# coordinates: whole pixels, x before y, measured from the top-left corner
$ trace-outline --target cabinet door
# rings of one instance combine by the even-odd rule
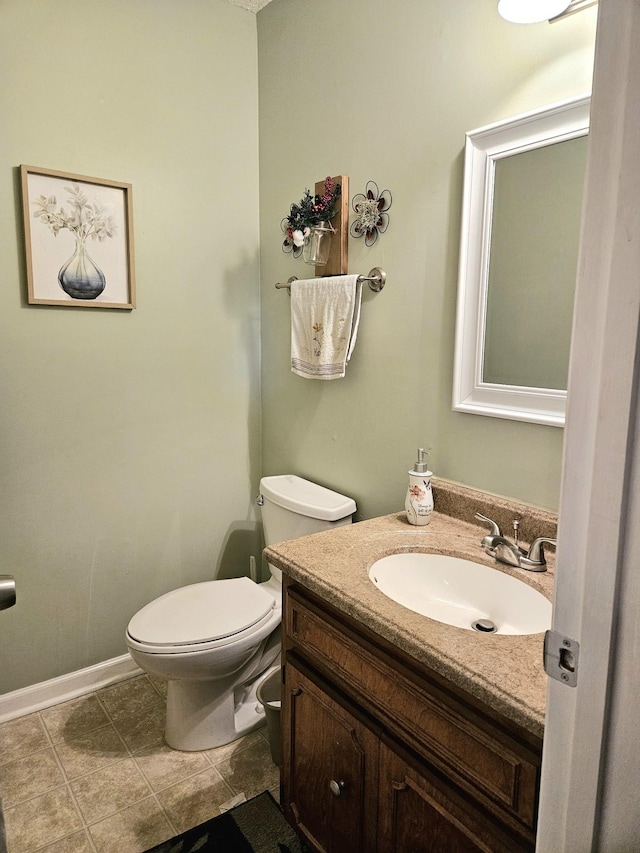
[[[377,853],[478,853],[513,853],[524,850],[519,841],[507,837],[491,822],[433,778],[429,779],[383,743],[380,746],[380,763]]]
[[[352,714],[328,695],[323,689],[303,674],[292,663],[286,663],[285,698],[283,710],[283,786],[285,814],[313,849],[326,853],[371,853],[376,847],[376,802],[377,792],[378,738]]]

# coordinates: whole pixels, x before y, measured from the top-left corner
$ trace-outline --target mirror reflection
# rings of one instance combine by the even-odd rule
[[[500,159],[495,165],[492,224],[487,291],[482,379],[486,383],[566,390],[579,238],[587,143],[586,136],[557,143]]]

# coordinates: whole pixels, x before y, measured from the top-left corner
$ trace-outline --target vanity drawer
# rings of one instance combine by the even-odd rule
[[[420,673],[412,671],[410,661],[393,656],[381,645],[357,635],[357,622],[350,627],[348,618],[310,600],[297,588],[287,590],[285,601],[285,649],[300,655],[334,681],[337,686],[362,705],[365,696],[364,710],[454,782],[509,823],[508,816],[516,818],[519,825],[534,830],[540,756],[524,742],[520,742],[501,729],[499,723],[445,691],[441,683],[431,682]]]

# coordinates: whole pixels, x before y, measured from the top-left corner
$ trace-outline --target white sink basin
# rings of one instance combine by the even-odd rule
[[[417,553],[401,553],[379,559],[370,568],[369,577],[378,589],[388,597],[411,610],[443,623],[482,633],[515,634],[532,634],[545,631],[551,627],[552,605],[543,595],[525,583],[499,570],[459,558],[435,554]],[[477,620],[485,620],[491,624],[476,627]]]

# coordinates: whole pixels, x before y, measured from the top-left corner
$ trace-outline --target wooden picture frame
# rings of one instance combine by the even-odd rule
[[[131,184],[102,179],[71,173],[20,165],[27,279],[29,304],[52,305],[69,307],[135,309],[135,288]]]

